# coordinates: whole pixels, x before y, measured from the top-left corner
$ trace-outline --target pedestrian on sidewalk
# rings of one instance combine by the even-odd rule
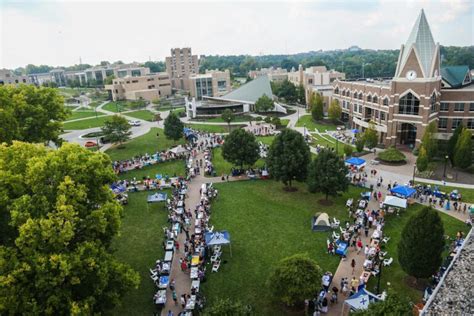
[[[170,283],[170,290],[174,291],[175,289],[175,281],[173,278]]]
[[[365,237],[368,237],[369,230],[368,226],[365,226]]]
[[[185,296],[183,293],[180,298],[180,302],[183,309],[185,308],[186,304]]]
[[[174,316],[173,312],[170,310],[169,309],[167,316]]]
[[[179,252],[179,248],[180,246],[178,241],[175,241],[175,247],[177,254]]]
[[[172,297],[175,304],[177,306],[178,304],[176,291],[174,289],[172,292]]]
[[[354,258],[353,260],[352,258],[351,264],[352,270],[352,274],[354,274],[355,270],[356,263]]]
[[[361,253],[360,252],[363,247],[363,246],[362,242],[360,238],[358,238],[357,241],[357,254]]]

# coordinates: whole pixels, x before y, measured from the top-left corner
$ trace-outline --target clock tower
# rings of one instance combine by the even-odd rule
[[[388,142],[394,145],[406,145],[412,147],[418,147],[427,125],[438,119],[438,115],[441,85],[440,66],[440,53],[439,44],[434,42],[424,11],[422,9],[405,44],[401,46],[395,75],[391,83],[391,102],[389,111]]]

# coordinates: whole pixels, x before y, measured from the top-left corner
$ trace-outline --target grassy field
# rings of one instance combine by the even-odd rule
[[[282,190],[282,183],[260,180],[214,184],[219,191],[219,198],[213,203],[211,221],[217,230],[229,230],[232,243],[232,257],[230,257],[229,249],[225,246],[223,258],[227,263],[222,265],[218,273],[207,273],[208,279],[203,285],[203,292],[210,304],[218,297],[236,299],[253,306],[256,315],[280,315],[284,314],[272,300],[266,282],[269,275],[276,262],[288,256],[298,253],[306,253],[319,264],[324,271],[335,271],[339,263],[339,257],[326,255],[326,241],[328,233],[311,231],[311,218],[317,211],[323,211],[342,220],[346,220],[347,214],[344,206],[347,198],[356,196],[362,191],[352,186],[348,194],[335,198],[335,205],[327,207],[319,206],[317,201],[323,197],[321,195],[308,193],[305,185],[297,184],[299,191],[290,193]]]
[[[228,126],[226,125],[219,125],[199,124],[186,124],[186,128],[187,127],[200,131],[211,133],[228,133],[229,131]],[[231,131],[237,128],[241,128],[245,125],[231,125]]]
[[[303,127],[306,123],[306,129],[307,127],[308,131],[313,132],[317,128],[319,132],[323,132],[327,130],[336,130],[336,125],[333,124],[328,122],[327,124],[318,122],[316,122],[313,120],[311,115],[305,115],[300,117],[296,124],[297,127]]]
[[[184,106],[182,105],[180,106],[173,106],[175,107],[169,106],[156,107],[155,106],[156,110],[160,111],[164,111],[173,110],[182,109],[184,112]]]
[[[69,120],[73,120],[78,119],[91,117],[95,117],[96,116],[96,112],[92,111],[75,111],[70,113],[72,114],[66,119]],[[97,112],[97,116],[103,116],[106,114],[99,112]]]
[[[311,135],[313,139],[312,143],[310,144],[314,147],[319,144],[319,145],[324,147],[327,148],[332,148],[336,149],[336,141],[332,138],[328,136],[323,137],[319,135],[313,134]],[[340,142],[337,146],[338,154],[342,156],[344,153],[344,144]]]
[[[151,154],[160,151],[166,150],[173,147],[178,144],[184,144],[184,138],[176,142],[170,140],[165,137],[163,129],[157,128],[153,128],[146,134],[133,139],[126,143],[124,148],[113,147],[105,152],[110,156],[112,160],[123,160],[132,158],[134,156],[143,154],[147,153]],[[159,136],[157,137],[156,133],[159,133]]]
[[[67,94],[71,96],[76,94],[80,94],[82,92],[86,93],[95,91],[95,88],[76,88],[62,87],[57,89],[64,94]]]
[[[385,249],[388,253],[388,257],[393,257],[394,259],[392,266],[382,269],[381,286],[382,290],[386,289],[389,287],[398,293],[403,293],[410,297],[413,302],[417,302],[421,299],[422,293],[419,291],[406,285],[405,281],[406,274],[402,269],[398,262],[398,244],[400,240],[402,230],[412,214],[421,209],[421,205],[417,204],[408,208],[407,212],[403,212],[400,216],[390,215],[387,218],[384,230],[384,234],[391,238]],[[443,222],[446,236],[455,237],[457,231],[461,230],[467,233],[468,231],[467,226],[462,222],[446,214],[439,212]],[[368,291],[373,291],[377,284],[377,278],[374,277],[369,280],[368,287]],[[386,285],[389,281],[390,286]]]
[[[231,168],[236,166],[226,161],[222,156],[222,151],[221,147],[218,147],[213,149],[213,151],[212,162],[217,176],[221,176],[223,174],[230,174]],[[260,168],[265,166],[265,162],[262,158],[256,161],[255,167]]]
[[[79,130],[103,126],[105,120],[106,120],[111,117],[109,116],[101,116],[97,118],[94,118],[72,122],[67,122],[63,124],[64,131],[65,130]]]
[[[131,171],[124,173],[119,175],[119,179],[123,180],[124,179],[130,180],[134,178],[140,180],[146,177],[155,178],[156,174],[160,174],[164,176],[167,175],[171,177],[176,176],[185,176],[185,164],[184,160],[173,160],[144,167],[144,168]]]
[[[255,119],[248,115],[236,115],[235,117],[234,115],[234,120],[231,122],[249,122],[250,117],[251,118],[254,120]],[[205,119],[203,120],[199,120],[195,119],[195,121],[202,121],[216,123],[228,123],[225,121],[219,116],[219,117]]]
[[[263,143],[267,145],[271,145],[275,137],[276,136],[256,136],[257,140],[262,142]]]
[[[164,203],[154,203],[148,204],[145,199],[150,192],[129,193],[129,204],[124,207],[120,235],[113,242],[112,246],[115,251],[115,256],[122,262],[129,264],[135,271],[139,272],[141,279],[138,289],[132,290],[121,299],[122,304],[116,307],[112,314],[115,315],[152,315],[156,309],[152,302],[152,298],[155,293],[155,286],[149,276],[149,268],[153,267],[157,259],[163,258],[164,252],[162,245],[163,240],[162,227],[167,225],[167,213],[164,209]]]
[[[155,116],[151,111],[145,110],[139,110],[137,111],[129,112],[124,115],[126,115],[131,117],[148,121],[152,122],[154,120]]]
[[[462,195],[462,201],[465,202],[470,203],[474,203],[474,189],[462,188],[452,187],[439,185],[441,186],[438,186],[440,191],[450,194],[453,190],[458,190]],[[427,183],[416,181],[417,184],[421,184],[430,185],[433,189],[435,185]]]
[[[290,120],[288,119],[281,119],[280,122],[281,120],[281,125],[285,127],[287,126]]]
[[[140,102],[138,101],[112,101],[103,106],[103,109],[109,111],[116,113],[130,110],[137,109],[137,110],[141,107],[134,107],[133,104],[135,102]]]

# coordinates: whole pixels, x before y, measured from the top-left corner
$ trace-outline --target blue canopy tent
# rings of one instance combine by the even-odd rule
[[[335,253],[338,255],[342,256],[346,256],[348,249],[349,246],[347,242],[339,240],[337,240],[336,243],[336,248]]]
[[[364,310],[368,308],[371,303],[373,303],[377,302],[381,300],[381,298],[374,294],[368,291],[364,288],[362,288],[356,293],[349,297],[349,298],[345,300],[345,304],[347,304],[350,308],[350,309],[355,311],[358,310]]]
[[[110,189],[112,190],[114,194],[118,194],[123,193],[126,191],[126,187],[124,185],[113,183],[114,184],[110,185]]]
[[[157,193],[149,195],[148,194],[147,201],[149,203],[160,202],[168,200],[167,199],[167,194],[165,193],[158,193],[157,191]]]
[[[228,231],[222,231],[220,232],[206,232],[204,236],[205,236],[205,242],[207,246],[230,245],[230,252],[232,257],[230,235]]]
[[[351,132],[355,134],[359,133],[359,130],[357,129],[352,129]]]
[[[361,193],[361,196],[362,198],[370,201],[372,194],[370,191],[365,192]]]
[[[188,128],[184,127],[186,128],[183,128],[183,132],[185,136],[186,139],[188,140],[197,139],[197,136],[196,136],[194,131],[192,129]]]
[[[356,157],[352,157],[345,160],[345,162],[346,165],[353,165],[359,167],[361,167],[365,165],[366,161],[364,159]]]
[[[406,198],[413,196],[416,192],[416,190],[408,186],[404,186],[400,185],[391,189],[391,192],[393,195],[401,197]]]

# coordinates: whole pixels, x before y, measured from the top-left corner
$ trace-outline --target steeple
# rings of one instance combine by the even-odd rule
[[[408,39],[405,45],[403,50],[403,54],[400,60],[402,66],[405,64],[410,54],[412,47],[416,50],[417,56],[424,72],[426,76],[429,76],[432,64],[433,64],[433,59],[436,55],[437,48],[435,43],[428,23],[423,8],[420,14],[417,19],[415,23]]]

